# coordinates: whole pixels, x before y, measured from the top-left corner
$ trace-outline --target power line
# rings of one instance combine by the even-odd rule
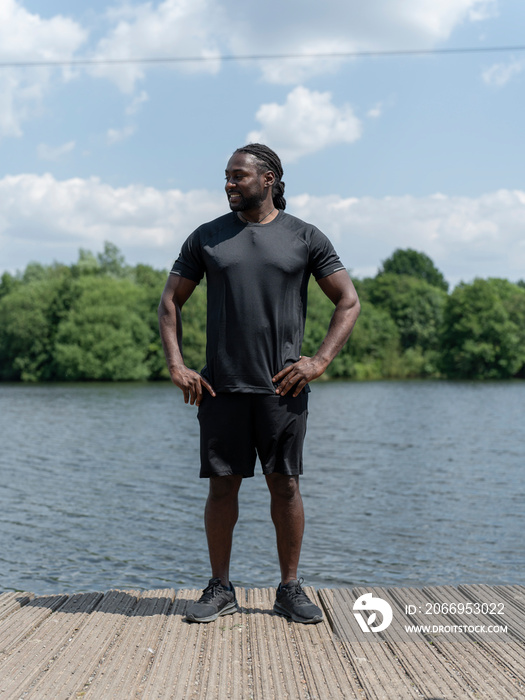
[[[109,65],[179,63],[222,61],[244,61],[310,59],[386,57],[391,56],[413,56],[512,52],[518,52],[525,51],[525,45],[517,45],[515,46],[463,47],[435,49],[406,49],[367,51],[285,54],[231,55],[170,57],[96,59],[95,58],[21,61],[6,61],[0,62],[0,68],[50,67],[69,66],[86,66]]]

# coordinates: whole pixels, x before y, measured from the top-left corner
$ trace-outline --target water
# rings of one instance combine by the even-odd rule
[[[415,586],[482,582],[492,584],[523,583],[525,567],[525,490],[522,474],[525,463],[525,383],[412,382],[316,383],[312,390],[302,489],[307,521],[300,571],[309,586]],[[0,590],[28,590],[38,594],[121,588],[202,587],[210,576],[202,514],[208,482],[198,478],[198,427],[195,408],[185,405],[177,389],[168,384],[4,385],[0,385],[0,526],[2,534],[0,557]],[[240,586],[275,586],[279,579],[274,535],[265,480],[259,475],[242,484],[241,512],[234,539],[231,579]]]

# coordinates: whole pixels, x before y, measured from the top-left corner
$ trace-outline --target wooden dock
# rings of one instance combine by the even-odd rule
[[[388,700],[462,698],[500,700],[525,698],[525,586],[478,586],[372,589],[305,589],[325,610],[325,622],[313,626],[292,623],[271,612],[276,589],[236,589],[241,611],[208,624],[191,624],[183,620],[187,604],[201,595],[196,590],[111,591],[104,593],[39,596],[23,593],[0,594],[0,699],[5,700],[60,700],[84,698],[91,700],[184,700],[191,699],[324,700],[333,699]],[[430,624],[449,629],[466,621],[459,614],[442,614],[441,603],[467,601],[482,604],[504,603],[504,613],[495,622],[508,624],[508,633],[498,640],[475,630],[464,634],[430,633],[402,634],[394,630],[377,633],[352,632],[354,601],[366,591],[389,602],[396,616],[412,605],[411,623],[429,624],[423,613],[430,602],[437,605]],[[487,615],[481,621],[494,625],[494,615]]]

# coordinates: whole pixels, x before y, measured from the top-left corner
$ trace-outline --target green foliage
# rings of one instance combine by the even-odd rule
[[[96,255],[81,248],[77,262],[72,265],[30,263],[21,274],[4,273],[0,279],[0,380],[29,381],[68,380],[136,380],[169,378],[158,330],[157,307],[168,274],[143,264],[130,267],[116,246],[106,242],[103,252]],[[459,286],[448,296],[442,275],[425,255],[409,249],[395,251],[376,277],[354,281],[363,307],[351,339],[330,366],[324,378],[373,379],[436,376],[475,378],[525,377],[525,284],[499,279],[480,280]],[[199,284],[182,310],[184,359],[188,366],[199,371],[205,363],[206,322],[206,282]],[[313,356],[324,339],[334,307],[313,279],[309,287],[309,301],[302,354]]]
[[[74,296],[68,315],[59,323],[54,350],[54,357],[58,376],[68,380],[134,380],[147,379],[150,373],[146,360],[146,351],[151,330],[144,318],[147,307],[143,290],[127,280],[119,280],[109,277],[85,277],[74,283]]]
[[[138,264],[133,270],[130,276],[132,281],[142,290],[144,300],[143,307],[143,317],[148,326],[149,334],[145,361],[147,366],[149,379],[168,379],[169,375],[159,334],[157,315],[156,311],[167,276],[167,272],[156,270],[148,265]]]
[[[406,275],[426,281],[427,283],[444,291],[448,291],[448,284],[443,275],[435,266],[431,259],[425,254],[409,248],[407,249],[396,249],[389,259],[383,261],[379,274],[387,274]]]
[[[19,285],[0,299],[0,380],[36,381],[47,377],[52,359],[52,328],[49,321],[50,313],[50,305],[56,293],[54,285],[48,281],[36,281],[23,286]]]
[[[58,324],[67,312],[70,301],[71,270],[65,266],[55,265],[40,269],[32,264],[30,268],[29,283],[24,283],[25,275],[12,286],[12,291],[4,295],[0,300],[0,379],[31,381],[47,380],[56,378],[54,360],[54,342]],[[38,275],[32,274],[38,269]]]
[[[311,280],[308,289],[308,311],[302,349],[301,353],[307,356],[311,356],[315,354],[326,334],[328,324],[334,309],[332,302],[322,292],[318,284]]]
[[[4,272],[0,286],[0,379],[29,381],[98,379],[103,380],[128,380],[166,377],[164,358],[158,334],[156,310],[167,273],[142,265],[132,268],[126,265],[123,257],[115,246],[106,242],[104,252],[95,257],[90,251],[80,250],[78,262],[69,267],[55,263],[49,266],[32,263],[14,277]]]
[[[525,362],[524,324],[525,318],[525,290],[505,280],[488,279],[488,280],[476,279],[472,284],[460,284],[449,297],[445,309],[442,339],[441,366],[445,375],[451,377],[461,377],[481,379],[508,378],[523,373]]]
[[[363,301],[360,317],[354,330],[351,340],[334,360],[329,369],[330,373],[337,377],[339,376],[355,379],[378,379],[399,376],[401,370],[399,334],[394,322],[384,309],[378,308],[368,301]]]
[[[399,341],[399,353],[390,356],[388,376],[399,377],[415,377],[436,376],[438,372],[439,348],[439,335],[443,321],[443,310],[448,295],[440,288],[432,285],[420,278],[407,275],[388,273],[380,273],[373,279],[364,280],[361,286],[363,298],[371,301],[375,307],[383,310],[396,327]]]
[[[13,292],[16,287],[19,286],[20,282],[8,272],[4,272],[0,279],[0,299],[10,293]]]
[[[192,295],[183,307],[182,312],[183,336],[183,345],[184,361],[187,366],[197,371],[201,370],[205,363],[206,329],[206,285],[203,280],[195,289]]]
[[[73,273],[75,277],[92,274],[99,274],[101,271],[100,263],[96,256],[90,251],[81,248],[79,251],[79,257],[77,263],[73,267]]]
[[[395,324],[386,311],[375,307],[371,303],[363,301],[361,314],[350,341],[333,361],[323,377],[327,378],[372,379],[396,376],[398,360],[400,354],[399,335]],[[334,310],[332,302],[325,296],[317,283],[312,280],[309,285],[309,300],[302,354],[311,356],[315,354],[326,334],[329,322]]]
[[[124,257],[115,245],[106,241],[104,244],[104,249],[102,253],[97,254],[97,259],[101,273],[119,278],[124,277],[128,274],[128,269],[125,263]]]
[[[373,285],[369,291],[371,301],[378,306],[387,310],[399,329],[401,345],[404,349],[419,347],[423,350],[436,349],[438,342],[437,335],[443,319],[443,310],[447,295],[440,289],[429,284],[423,280],[405,275],[383,274],[375,278]]]

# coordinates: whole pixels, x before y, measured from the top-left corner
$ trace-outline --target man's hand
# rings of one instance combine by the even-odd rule
[[[170,369],[170,373],[173,383],[183,391],[185,404],[189,403],[193,405],[199,406],[202,400],[203,392],[203,386],[214,398],[216,395],[211,385],[198,373],[184,366],[184,367]]]
[[[322,375],[326,368],[320,360],[302,355],[298,361],[286,367],[273,377],[272,381],[279,384],[276,390],[276,394],[284,395],[294,388],[293,395],[295,398],[301,392],[308,382],[312,381]]]

